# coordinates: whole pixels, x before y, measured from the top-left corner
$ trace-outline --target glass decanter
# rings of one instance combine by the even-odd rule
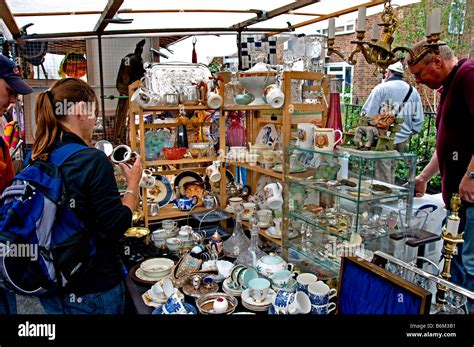
[[[235,99],[234,98],[238,95],[244,94],[246,93],[245,89],[240,83],[237,78],[237,68],[233,66],[230,70],[232,73],[231,81],[229,83],[225,84],[224,91],[225,98],[224,99],[224,105],[227,106],[232,106],[236,105]]]
[[[231,120],[231,124],[226,131],[227,146],[231,147],[242,146],[246,146],[246,130],[241,120],[241,116],[238,112],[232,111],[228,115]]]
[[[256,255],[256,260],[260,259],[263,256],[267,254],[261,250],[258,245],[259,241],[259,229],[258,225],[259,221],[255,212],[249,219],[249,221],[252,225],[250,233],[251,236],[250,241],[250,246],[246,249],[242,251],[239,255],[237,259],[234,263],[237,264],[241,264],[247,267],[254,267],[253,258],[253,251]]]
[[[243,206],[240,204],[236,206],[235,205],[234,210],[236,215],[235,222],[234,230],[231,236],[227,240],[223,242],[223,248],[226,256],[233,258],[237,258],[242,250],[248,249],[250,245],[250,241],[245,235],[243,231],[242,222]]]

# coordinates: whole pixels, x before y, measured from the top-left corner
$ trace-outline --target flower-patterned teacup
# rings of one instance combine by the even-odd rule
[[[167,300],[163,306],[162,311],[163,309],[163,314],[187,314],[186,308],[182,302],[178,297],[176,293],[173,293]]]

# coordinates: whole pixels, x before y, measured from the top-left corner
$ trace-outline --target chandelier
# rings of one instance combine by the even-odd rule
[[[431,16],[428,15],[426,21],[427,25],[426,30],[427,43],[418,54],[414,54],[412,50],[406,47],[396,47],[392,49],[392,44],[394,40],[393,35],[398,25],[396,12],[389,1],[384,3],[384,9],[381,15],[382,23],[374,22],[372,33],[371,42],[364,41],[365,36],[366,16],[366,7],[359,7],[356,35],[357,41],[350,41],[357,46],[350,55],[347,60],[341,52],[334,47],[335,39],[335,18],[329,18],[328,37],[328,56],[335,54],[351,65],[356,65],[356,55],[362,53],[367,63],[371,65],[375,65],[374,74],[376,76],[381,73],[384,77],[387,67],[401,59],[400,53],[404,52],[410,54],[409,65],[415,65],[429,53],[439,54],[439,46],[446,44],[439,41],[441,29],[440,24],[441,8],[433,8]],[[379,26],[382,30],[382,34],[379,36]]]

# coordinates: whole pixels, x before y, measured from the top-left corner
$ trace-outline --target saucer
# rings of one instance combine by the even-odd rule
[[[183,303],[183,304],[187,312],[187,314],[192,314],[196,315],[197,313],[197,311],[195,307],[188,303],[184,302]],[[160,307],[155,309],[152,313],[153,314],[160,315],[164,314],[163,312],[163,308],[161,305]]]
[[[281,288],[283,287],[278,287],[273,284],[272,283],[271,288],[277,292],[280,290],[286,291],[292,293],[296,291],[297,286],[297,282],[295,279],[291,278],[289,282],[287,287]]]
[[[170,277],[171,272],[172,268],[171,267],[169,273],[159,277],[151,277],[146,275],[140,267],[138,267],[135,272],[135,276],[139,279],[144,281],[151,282],[155,283],[159,281],[163,278],[166,277]]]
[[[280,233],[275,233],[275,228],[273,227],[271,227],[264,231],[266,235],[267,235],[272,238],[279,239],[283,238],[282,237],[281,231]],[[299,233],[295,231],[291,231],[288,236],[289,239],[292,239],[298,237]]]
[[[152,301],[149,292],[151,290],[149,290],[142,294],[142,298],[146,306],[153,307],[157,308],[160,307],[167,301],[167,297],[164,297],[158,301]],[[184,299],[184,294],[176,288],[174,288],[175,292],[179,299],[183,301]]]
[[[219,288],[217,283],[216,282],[212,282],[210,286],[210,288],[207,288],[205,284],[201,284],[197,290],[194,288],[192,284],[188,282],[183,285],[182,289],[183,293],[187,295],[195,298],[199,298],[207,294],[217,292]]]
[[[255,307],[265,307],[265,311],[268,307],[269,304],[270,306],[272,302],[276,293],[273,289],[269,288],[268,294],[264,301],[260,302],[255,301],[250,295],[250,291],[251,290],[247,289],[242,292],[242,304],[247,303],[245,304],[249,304],[246,306]]]
[[[268,228],[272,225],[268,223],[268,224],[259,223],[258,226],[260,228]]]
[[[233,289],[229,287],[230,282],[232,282],[231,278],[229,276],[223,283],[222,288],[224,292],[232,296],[239,297],[240,297],[243,291],[243,289],[237,290],[238,289]]]

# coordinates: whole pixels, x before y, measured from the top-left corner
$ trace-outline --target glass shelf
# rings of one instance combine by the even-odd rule
[[[322,192],[328,193],[335,196],[355,202],[364,202],[383,201],[381,202],[407,198],[408,190],[403,187],[389,185],[394,188],[392,193],[375,194],[370,190],[367,192],[361,192],[355,188],[349,191],[350,187],[344,186],[339,186],[332,188],[328,188],[321,184],[314,181],[316,180],[305,180],[290,178],[287,181],[291,184],[296,184],[309,189],[313,189]]]
[[[332,231],[328,229],[324,226],[318,223],[316,219],[309,218],[293,211],[289,211],[289,216],[294,218],[305,222],[317,228],[324,233],[335,236],[346,241],[349,241],[354,230],[353,226],[341,232],[336,231]],[[386,231],[383,233],[379,233],[375,231],[375,228],[368,228],[360,227],[359,230],[360,230],[359,234],[361,237],[363,243],[367,243],[373,241],[389,236],[396,233],[400,232],[400,230],[394,230]],[[371,231],[371,235],[367,233]],[[291,244],[291,239],[288,243]]]
[[[334,278],[338,277],[340,263],[336,260],[332,260],[324,256],[323,250],[315,247],[314,244],[311,248],[301,244],[293,243],[288,245],[288,251],[290,259],[295,257],[295,254],[292,254],[292,251],[295,251],[301,255],[324,269],[329,272],[328,277],[332,277]]]

